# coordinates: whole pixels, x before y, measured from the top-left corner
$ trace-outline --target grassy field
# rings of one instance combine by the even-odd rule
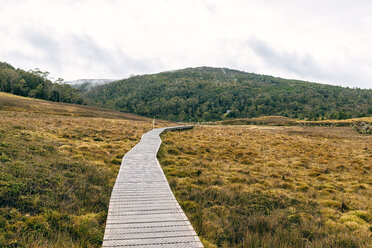
[[[372,247],[372,136],[359,134],[351,127],[250,126],[198,126],[194,130],[181,132],[170,132],[162,135],[163,143],[158,156],[174,193],[206,247]]]
[[[152,128],[152,120],[134,115],[126,114],[99,108],[50,102],[19,97],[4,93],[0,93],[0,247],[100,247],[102,241],[110,194],[120,165],[122,156],[138,142],[142,134]],[[168,125],[164,122],[160,122],[159,126]]]
[[[190,131],[164,133],[159,158],[175,194],[206,247],[371,247],[372,200],[372,136],[358,134],[352,127],[240,126],[199,126]],[[138,142],[142,134],[152,128],[152,120],[137,116],[93,107],[56,103],[26,98],[0,93],[0,247],[101,247],[110,193],[118,171],[122,156]],[[157,126],[166,126],[170,123],[160,122]]]
[[[311,121],[295,119],[286,117],[278,116],[260,116],[262,117],[252,118],[230,119],[216,122],[213,124],[226,125],[263,125],[286,126],[291,126],[295,125],[304,126],[353,126],[354,124],[363,122],[368,123],[372,123],[372,117],[364,117],[348,119],[338,120],[323,120]]]

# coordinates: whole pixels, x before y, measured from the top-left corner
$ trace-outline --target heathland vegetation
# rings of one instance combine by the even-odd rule
[[[372,134],[372,117],[365,117],[348,119],[340,120],[329,120],[309,121],[294,119],[278,116],[262,116],[255,118],[248,118],[232,119],[226,120],[210,123],[216,125],[259,125],[282,126],[317,126],[340,127],[347,127],[345,126],[354,127],[360,134]]]
[[[198,126],[190,131],[165,133],[162,137],[163,143],[158,156],[175,195],[206,247],[327,247],[331,248],[358,247],[372,247],[372,227],[372,136],[359,134],[351,127],[255,126],[216,126]]]
[[[166,133],[158,156],[174,193],[206,247],[371,247],[372,229],[372,136],[366,135],[372,131],[372,90],[353,89],[284,79],[219,68],[194,68],[151,75],[138,76],[96,87],[83,93],[57,80],[53,83],[44,72],[38,70],[27,72],[0,62],[0,90],[14,94],[0,93],[0,247],[99,247],[102,241],[110,194],[118,171],[122,156],[138,142],[142,134],[152,128],[152,119],[101,108],[57,102],[84,103],[88,103],[151,117],[183,121],[218,121],[209,126],[199,126],[190,131]],[[161,127],[170,123],[159,121]]]
[[[347,88],[322,84],[291,80],[221,68],[199,67],[150,75],[134,76],[124,80],[117,81],[101,86],[95,87],[84,95],[90,99],[90,103],[115,109],[120,111],[139,114],[139,115],[177,121],[214,121],[229,118],[241,118],[256,117],[264,115],[278,115],[288,117],[313,120],[326,119],[345,119],[372,115],[372,90]]]
[[[0,247],[101,247],[110,195],[121,161],[122,156],[138,142],[142,134],[153,127],[150,119],[94,107],[62,103],[56,103],[0,93]]]

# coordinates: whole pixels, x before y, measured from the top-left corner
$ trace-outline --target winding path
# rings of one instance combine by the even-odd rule
[[[193,126],[181,126],[183,127],[160,128],[151,130],[143,135],[140,142],[124,156],[111,196],[103,243],[103,247],[132,247],[136,248],[143,247],[149,248],[162,247],[166,248],[171,247],[178,247],[182,248],[193,247],[203,247],[203,246],[186,216],[173,195],[163,171],[158,161],[156,156],[161,143],[160,135],[163,131],[189,129]]]

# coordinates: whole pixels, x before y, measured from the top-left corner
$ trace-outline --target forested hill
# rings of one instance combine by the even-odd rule
[[[342,119],[352,117],[372,115],[372,90],[347,88],[322,84],[291,80],[221,68],[198,67],[149,75],[136,76],[97,87],[86,93],[86,97],[92,99],[95,104],[112,108],[125,112],[135,113],[140,115],[176,121],[211,121],[229,118],[254,117],[265,115],[278,115],[297,118],[316,119]]]
[[[39,69],[31,71],[25,71],[21,69],[16,69],[11,65],[4,62],[0,62],[0,91],[22,96],[30,97],[47,100],[58,102],[76,103],[81,104],[84,102],[82,97],[77,89],[72,88],[70,85],[62,83],[63,79],[59,79],[54,82],[48,79],[49,73],[40,71]]]

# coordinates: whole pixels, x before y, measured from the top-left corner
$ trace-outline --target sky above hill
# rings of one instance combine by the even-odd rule
[[[61,77],[67,80],[83,78],[125,78],[132,74],[143,74],[199,66],[226,67],[250,72],[352,87],[372,88],[372,1],[368,0],[279,0],[129,0],[0,0],[0,59],[20,68],[27,69],[39,68],[49,72],[56,78]]]

